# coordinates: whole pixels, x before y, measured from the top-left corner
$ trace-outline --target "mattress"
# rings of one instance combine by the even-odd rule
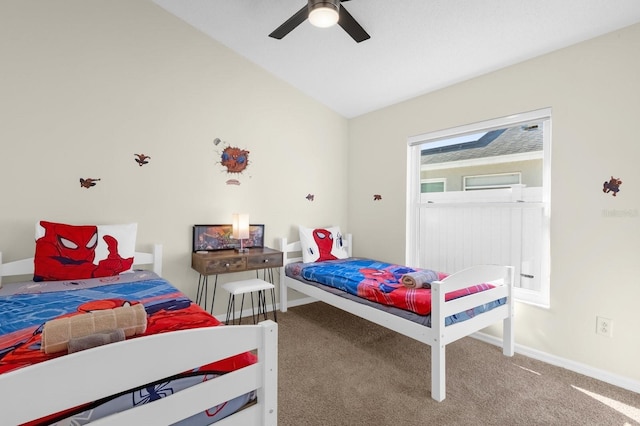
[[[296,262],[285,265],[285,274],[291,278],[339,296],[386,312],[425,326],[431,327],[430,303],[431,297],[429,288],[407,289],[400,282],[402,275],[421,270],[404,266],[363,258],[349,258],[315,263]],[[445,326],[464,321],[506,303],[505,297],[450,316],[445,319]],[[452,293],[447,293],[448,300],[491,288],[490,284],[481,284]],[[447,273],[437,273],[439,279],[445,279]],[[365,291],[362,286],[368,287]]]

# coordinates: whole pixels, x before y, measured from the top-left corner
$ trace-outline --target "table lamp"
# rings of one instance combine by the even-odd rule
[[[243,247],[243,239],[246,239],[250,237],[249,222],[249,214],[244,214],[234,213],[232,217],[232,232],[233,238],[240,241],[240,246],[237,250],[238,252],[243,253],[248,251],[248,249]]]

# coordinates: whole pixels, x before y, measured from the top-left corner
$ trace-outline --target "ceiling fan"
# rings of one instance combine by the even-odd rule
[[[362,27],[345,8],[339,4],[350,0],[308,0],[308,4],[302,8],[281,25],[269,35],[271,38],[281,39],[303,22],[308,19],[314,25],[320,27],[328,27],[336,23],[342,27],[355,41],[359,43],[370,38],[369,34]]]

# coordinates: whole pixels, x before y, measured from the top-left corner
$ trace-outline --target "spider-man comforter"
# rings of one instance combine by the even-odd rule
[[[165,280],[148,271],[138,271],[132,274],[76,281],[36,282],[7,286],[0,291],[0,374],[60,356],[67,353],[46,354],[40,350],[41,334],[45,322],[65,315],[115,307],[130,303],[142,303],[147,313],[147,328],[143,335],[147,335],[186,329],[219,325],[220,323]],[[235,370],[256,362],[256,357],[248,352],[228,359],[197,368],[180,376],[140,386],[129,393],[119,395],[53,416],[38,424],[54,424],[65,419],[63,424],[84,424],[96,419],[137,405],[146,403],[227,372]],[[250,393],[194,416],[179,424],[209,424],[234,412],[255,398],[255,393]]]
[[[349,259],[336,260],[314,263],[301,264],[293,273],[309,281],[314,281],[371,301],[409,311],[422,315],[428,315],[431,311],[431,290],[426,288],[407,288],[401,282],[401,277],[405,274],[422,270],[368,259],[348,258]],[[450,300],[494,287],[489,284],[478,284],[466,288],[447,293],[445,299]],[[442,280],[448,275],[437,271],[438,280]]]

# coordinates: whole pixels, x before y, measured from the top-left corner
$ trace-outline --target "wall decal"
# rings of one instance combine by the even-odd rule
[[[251,151],[234,146],[227,145],[219,155],[220,163],[225,169],[228,174],[242,174],[249,165],[249,155]],[[227,185],[240,185],[240,181],[236,178],[227,180]],[[224,142],[219,138],[215,138],[213,142],[216,147]]]
[[[221,164],[226,168],[228,173],[241,173],[245,170],[249,163],[249,151],[237,147],[233,147],[229,146],[224,149],[221,156]]]
[[[382,198],[382,196],[378,194],[374,194],[373,196],[373,200],[375,201],[383,199]]]
[[[148,159],[152,158],[151,157],[143,154],[133,154],[138,158],[135,158],[135,160],[138,164],[140,166],[144,166],[142,165],[148,164]]]
[[[611,192],[614,197],[615,197],[620,190],[620,186],[623,182],[618,178],[614,178],[612,175],[610,181],[605,181],[603,185],[603,193],[607,193]]]
[[[314,201],[314,195],[309,193],[305,198],[309,201]]]
[[[81,187],[85,188],[89,188],[95,186],[97,181],[99,181],[102,179],[86,178],[88,179],[81,178],[79,179]]]

